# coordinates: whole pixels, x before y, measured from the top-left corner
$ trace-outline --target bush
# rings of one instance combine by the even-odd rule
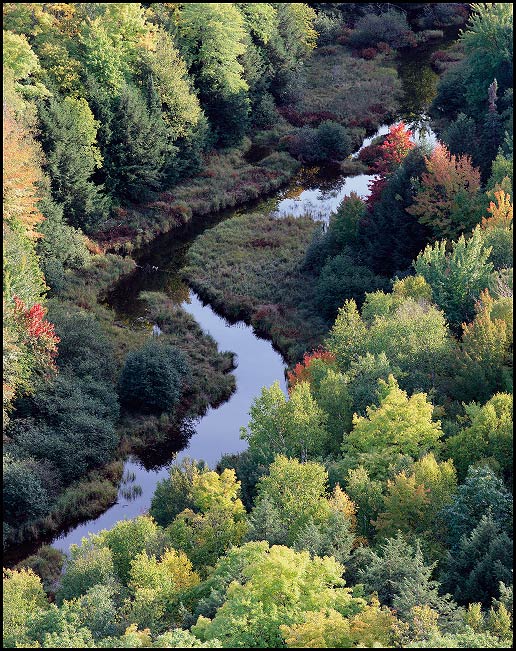
[[[35,463],[29,460],[17,461],[5,454],[3,461],[3,495],[4,517],[7,522],[15,526],[19,526],[23,522],[34,519],[42,515],[47,511],[49,504],[48,494],[34,468]]]
[[[119,393],[122,404],[131,409],[145,413],[153,413],[172,412],[182,393],[183,380],[188,371],[187,363],[182,353],[172,346],[151,340],[142,348],[129,354],[121,374],[119,385]]]
[[[367,60],[371,60],[375,58],[378,53],[378,51],[373,47],[367,47],[369,48],[364,48],[359,51],[359,56]]]
[[[314,23],[314,27],[318,34],[317,41],[317,46],[319,47],[333,44],[341,33],[341,26],[340,21],[323,13],[319,13],[316,18]]]
[[[312,128],[308,126],[303,126],[294,136],[287,136],[282,139],[282,143],[287,149],[291,155],[298,157],[304,161],[309,162],[319,162],[336,159],[340,160],[347,157],[351,152],[351,141],[346,128],[339,124],[330,120],[326,120],[320,124],[317,128]]]
[[[318,297],[319,307],[324,316],[330,319],[334,319],[338,310],[344,303],[345,299],[353,298],[359,305],[363,302],[365,293],[385,288],[386,282],[383,278],[374,274],[368,267],[357,265],[356,261],[344,251],[330,260],[322,269],[318,282]]]
[[[379,15],[372,14],[368,14],[359,19],[356,24],[355,28],[350,37],[349,41],[352,46],[359,48],[374,46],[379,42],[383,42],[396,49],[413,45],[414,41],[414,35],[409,26],[406,17],[403,13],[396,11],[388,11]]]

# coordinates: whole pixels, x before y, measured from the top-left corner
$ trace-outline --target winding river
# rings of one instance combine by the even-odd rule
[[[263,388],[278,380],[285,392],[285,362],[270,342],[257,336],[251,327],[242,322],[231,324],[202,302],[182,281],[180,271],[186,260],[188,248],[198,234],[235,213],[213,216],[211,224],[190,224],[180,236],[176,233],[163,236],[138,255],[140,265],[151,264],[160,270],[154,273],[136,272],[111,293],[109,301],[121,320],[131,324],[144,316],[144,304],[136,299],[141,290],[164,291],[193,316],[205,332],[211,333],[221,351],[228,350],[236,353],[236,390],[227,402],[216,408],[209,409],[205,415],[192,424],[193,431],[185,448],[175,455],[176,461],[186,456],[204,460],[213,469],[222,454],[242,451],[246,444],[240,438],[240,427],[248,422],[248,412],[253,400]],[[324,169],[316,170],[302,170],[287,188],[278,192],[275,197],[260,204],[254,211],[268,210],[277,216],[311,214],[316,220],[326,220],[350,191],[366,198],[371,175],[347,176]],[[117,502],[96,519],[80,524],[53,540],[52,545],[66,553],[72,543],[78,544],[84,536],[112,526],[118,520],[134,517],[148,510],[157,482],[168,475],[168,469],[174,458],[169,455],[165,458],[141,459],[130,457],[125,461],[124,476],[130,479],[121,483]],[[435,139],[422,113],[427,107],[432,94],[427,85],[435,87],[437,77],[428,66],[428,51],[401,63],[400,75],[405,89],[404,111],[398,116],[415,126],[415,139],[427,138],[432,143]],[[427,82],[422,89],[414,85],[410,72],[415,69]],[[375,136],[387,134],[390,125],[382,125],[374,135],[364,140],[362,147],[367,146]],[[128,496],[130,484],[140,487],[132,498]]]

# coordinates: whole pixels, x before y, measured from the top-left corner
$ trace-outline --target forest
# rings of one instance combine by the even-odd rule
[[[513,611],[513,346],[513,11],[510,3],[3,3],[3,647],[8,648],[511,648]]]

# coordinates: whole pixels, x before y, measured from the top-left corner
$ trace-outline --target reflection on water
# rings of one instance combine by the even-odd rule
[[[353,176],[347,176],[341,173],[336,173],[331,168],[327,170],[315,167],[317,174],[307,174],[306,170],[301,170],[301,176],[297,176],[288,188],[280,193],[276,204],[272,209],[272,214],[278,217],[292,216],[297,217],[308,215],[318,221],[329,222],[330,214],[336,211],[344,197],[354,192],[364,199],[369,195],[369,184],[377,176],[372,174],[360,174]],[[416,124],[406,123],[413,131],[413,140],[419,144],[425,142],[432,147],[436,144],[437,139],[430,127],[428,118],[422,114]],[[360,149],[355,153],[354,158],[365,147],[371,144],[374,139],[387,134],[389,130],[389,125],[381,125],[374,135],[365,139]],[[317,175],[324,175],[325,183],[314,185]]]
[[[161,443],[138,452],[138,458],[133,456],[124,465],[124,476],[131,481],[122,483],[117,502],[97,519],[80,525],[55,540],[53,546],[67,553],[70,544],[79,544],[83,537],[114,525],[118,520],[136,517],[148,510],[158,481],[168,476],[168,469],[174,457],[178,460],[186,456],[204,460],[213,469],[223,453],[241,452],[247,445],[240,437],[240,427],[248,422],[248,412],[253,400],[264,386],[269,386],[278,379],[282,388],[286,393],[285,365],[281,355],[274,350],[270,342],[256,336],[251,327],[241,322],[230,324],[214,312],[210,306],[204,305],[192,291],[188,300],[182,307],[193,316],[205,332],[211,334],[218,344],[220,350],[231,350],[237,354],[237,367],[235,371],[237,390],[228,401],[215,409],[211,409],[196,422],[184,423],[181,432],[176,432]],[[141,488],[139,496],[128,492],[128,483]],[[161,465],[155,464],[161,458]]]
[[[263,388],[278,380],[285,392],[284,361],[269,342],[256,336],[251,328],[243,323],[230,324],[201,301],[183,282],[180,271],[185,264],[188,248],[198,234],[234,213],[228,212],[189,223],[181,234],[173,233],[164,236],[141,252],[138,263],[144,267],[147,263],[159,268],[153,273],[135,273],[123,279],[108,297],[108,302],[117,312],[119,318],[133,328],[145,321],[145,303],[136,299],[141,291],[163,291],[193,316],[202,328],[213,336],[220,349],[235,352],[237,365],[235,372],[237,389],[228,401],[196,421],[182,423],[178,429],[168,431],[163,440],[135,451],[135,455],[127,460],[117,503],[95,520],[79,525],[53,542],[55,547],[67,552],[71,543],[79,543],[82,537],[112,526],[117,520],[134,517],[148,510],[157,482],[167,476],[171,460],[189,456],[206,461],[213,469],[222,454],[238,452],[246,447],[239,434],[240,427],[248,422],[248,412],[253,400]],[[258,204],[253,211],[270,212],[277,216],[311,214],[315,219],[326,221],[347,194],[355,192],[363,198],[369,194],[368,185],[375,175],[344,176],[339,169],[310,167],[302,169],[287,189],[280,192],[273,198]],[[414,129],[415,140],[435,144],[436,139],[424,114],[435,92],[436,75],[428,67],[428,51],[408,58],[399,66],[404,92],[404,105],[399,117]],[[362,147],[368,146],[374,138],[386,134],[390,126],[382,124],[374,135],[364,140]],[[259,159],[266,152],[254,147],[247,157]]]

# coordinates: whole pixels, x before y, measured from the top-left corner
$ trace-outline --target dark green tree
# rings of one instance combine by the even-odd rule
[[[151,340],[140,349],[129,354],[122,371],[119,383],[119,392],[121,403],[132,410],[147,413],[159,413],[172,411],[176,405],[182,392],[184,379],[188,372],[188,368],[183,354],[172,346]]]
[[[39,113],[41,124],[42,142],[46,157],[46,170],[50,176],[53,199],[62,204],[66,221],[73,226],[92,233],[106,217],[108,209],[108,200],[103,193],[103,187],[95,184],[92,179],[97,168],[101,166],[102,158],[96,143],[96,138],[98,125],[86,100],[68,97],[64,99],[53,98],[45,104],[41,104]]]

